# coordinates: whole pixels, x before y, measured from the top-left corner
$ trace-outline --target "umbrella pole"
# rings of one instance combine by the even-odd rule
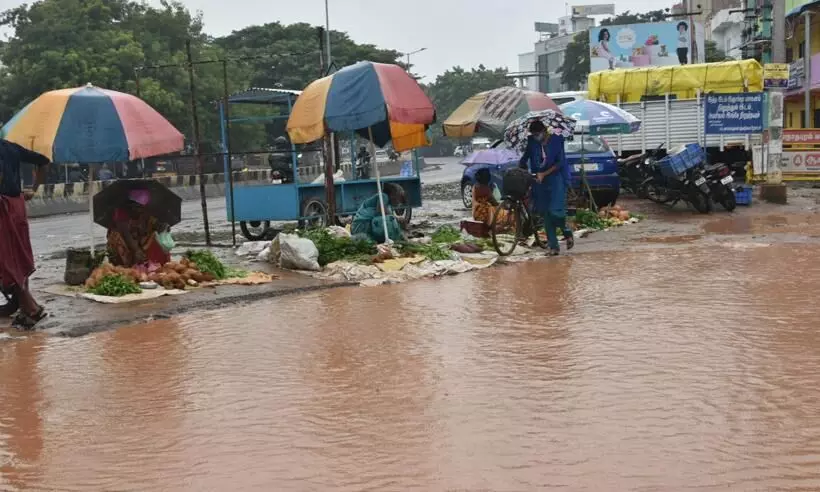
[[[391,244],[392,242],[389,237],[387,224],[386,221],[386,211],[384,202],[380,177],[380,172],[378,163],[376,159],[376,151],[373,139],[372,127],[368,127],[368,132],[370,144],[371,156],[376,173],[377,189],[382,217],[383,231],[385,238],[385,244]]]
[[[88,192],[89,214],[89,233],[90,249],[91,258],[93,259],[95,255],[94,226],[94,217],[93,188],[93,174],[94,168],[93,164],[89,164],[88,181]]]

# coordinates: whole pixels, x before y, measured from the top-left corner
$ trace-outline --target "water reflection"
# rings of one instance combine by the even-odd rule
[[[751,240],[736,236],[729,242],[700,241],[689,244],[559,258],[508,266],[442,279],[375,288],[347,288],[271,300],[73,340],[32,339],[1,344],[0,450],[16,459],[2,464],[3,485],[12,488],[87,490],[537,490],[554,486],[577,490],[727,490],[820,489],[820,339],[813,288],[820,279],[819,246],[810,244],[752,246]]]
[[[32,337],[16,341],[0,343],[0,487],[10,486],[12,491],[29,489],[36,480],[40,470],[39,466],[44,447],[43,428],[41,409],[43,398],[41,387],[41,377],[38,367],[39,355],[43,348],[43,341],[41,337]]]

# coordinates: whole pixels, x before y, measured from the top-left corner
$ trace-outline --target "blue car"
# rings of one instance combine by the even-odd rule
[[[599,206],[614,205],[620,193],[620,181],[616,156],[602,137],[586,135],[576,135],[573,140],[567,140],[565,146],[566,155],[571,171],[574,189],[579,193],[581,186],[581,172],[582,144],[586,174],[594,199]],[[468,157],[463,163],[465,167],[461,182],[461,192],[464,205],[470,209],[472,205],[472,189],[475,183],[475,174],[479,169],[486,168],[490,170],[493,184],[501,188],[504,172],[519,165],[517,159],[509,159],[499,164],[487,164],[472,160]]]

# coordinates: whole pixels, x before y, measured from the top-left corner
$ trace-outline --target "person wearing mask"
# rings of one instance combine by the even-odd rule
[[[46,316],[45,309],[34,299],[29,287],[29,278],[35,269],[25,202],[33,197],[40,185],[44,184],[49,159],[38,153],[26,149],[4,139],[0,139],[0,286],[4,292],[12,294],[19,303],[19,309],[13,321],[15,326],[26,329],[31,329]],[[29,190],[22,190],[20,169],[22,161],[35,165],[33,188]]]
[[[568,250],[574,248],[574,240],[572,232],[566,225],[566,201],[567,191],[570,185],[570,175],[564,149],[564,137],[557,135],[548,135],[544,124],[539,121],[535,121],[529,126],[530,134],[525,152],[521,160],[522,165],[528,163],[530,172],[535,175],[536,181],[532,187],[531,208],[542,217],[548,241],[549,255],[556,256],[560,254],[560,250],[556,230],[561,229],[566,240]]]

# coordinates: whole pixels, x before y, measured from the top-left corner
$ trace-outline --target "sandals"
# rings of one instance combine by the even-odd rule
[[[566,248],[568,251],[571,250],[574,246],[575,245],[573,236],[570,236],[566,237]]]
[[[20,310],[15,316],[12,323],[13,327],[24,330],[30,330],[34,328],[37,323],[38,323],[48,316],[43,306],[40,306],[34,314],[29,315]]]

